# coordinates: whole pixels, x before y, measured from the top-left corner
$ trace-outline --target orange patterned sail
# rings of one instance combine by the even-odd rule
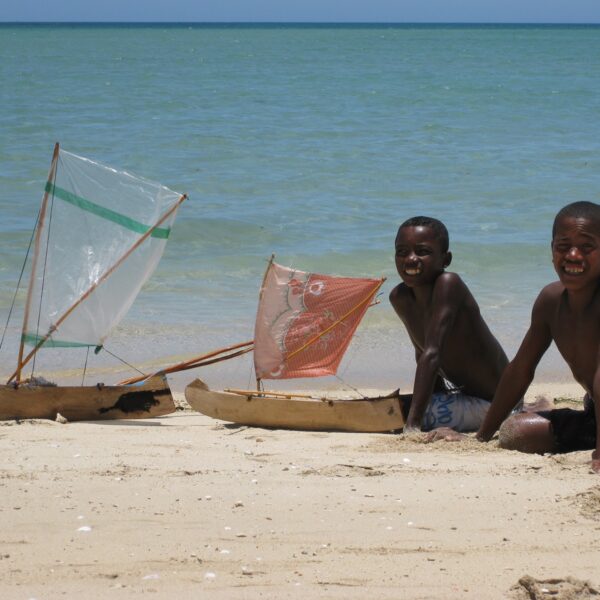
[[[272,263],[266,274],[260,298],[255,329],[254,357],[256,376],[260,379],[279,379],[321,376],[335,374],[344,353],[357,327],[385,279],[376,279],[337,277],[300,271]]]

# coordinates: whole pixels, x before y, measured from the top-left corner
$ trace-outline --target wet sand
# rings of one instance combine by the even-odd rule
[[[589,598],[600,585],[600,478],[589,471],[589,451],[559,456],[532,456],[498,449],[495,442],[425,443],[388,434],[323,433],[257,429],[227,424],[187,410],[153,420],[61,424],[47,421],[0,422],[1,469],[0,474],[0,597],[4,599],[129,598],[146,595],[152,598],[395,598],[420,599]],[[553,397],[581,397],[576,385],[536,386],[527,400],[542,392]]]

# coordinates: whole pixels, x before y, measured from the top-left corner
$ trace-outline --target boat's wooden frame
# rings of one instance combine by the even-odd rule
[[[362,432],[388,432],[402,429],[405,423],[401,407],[401,397],[396,393],[384,397],[349,399],[321,398],[304,394],[288,394],[284,392],[237,391],[211,391],[203,381],[196,379],[185,388],[185,400],[196,411],[216,419],[243,425],[272,428],[307,430]]]
[[[94,386],[55,386],[23,384],[18,386],[8,385],[0,385],[0,420],[45,419],[56,420],[58,414],[68,421],[92,421],[122,419],[140,419],[161,416],[174,412],[176,408],[166,378],[155,376],[136,386],[105,386],[101,383]]]

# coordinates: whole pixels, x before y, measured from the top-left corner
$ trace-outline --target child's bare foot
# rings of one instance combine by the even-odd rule
[[[429,432],[425,438],[426,442],[434,442],[439,440],[450,441],[460,441],[468,437],[448,427],[442,427],[433,430]]]

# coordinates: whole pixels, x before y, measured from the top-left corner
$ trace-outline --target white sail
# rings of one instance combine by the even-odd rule
[[[136,248],[127,256],[131,248],[171,209],[181,201],[181,195],[161,185],[66,152],[60,149],[55,178],[47,183],[48,201],[45,217],[40,234],[40,246],[32,279],[31,300],[27,322],[24,326],[24,342],[36,346],[45,338],[44,346],[101,346],[109,332],[125,315],[144,283],[155,269],[164,250],[175,215],[176,209]]]

